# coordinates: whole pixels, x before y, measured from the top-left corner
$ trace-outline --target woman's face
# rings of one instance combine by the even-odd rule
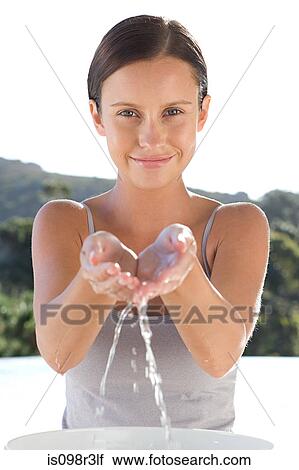
[[[198,106],[198,87],[191,74],[191,68],[189,64],[179,59],[167,56],[167,57],[138,61],[123,67],[112,74],[104,81],[102,89],[102,113],[98,115],[94,101],[90,99],[90,109],[96,129],[101,136],[106,136],[108,148],[112,159],[117,167],[122,181],[129,181],[138,188],[151,189],[162,187],[179,178],[183,171],[190,161],[195,150],[196,142],[196,133],[202,129],[207,118],[210,96],[205,96],[200,113]],[[163,163],[150,163],[149,158],[166,157],[173,157]],[[141,163],[141,159],[147,160],[147,164]]]

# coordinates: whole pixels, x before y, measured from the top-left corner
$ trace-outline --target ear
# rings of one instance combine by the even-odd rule
[[[200,110],[198,119],[197,130],[198,132],[202,130],[202,128],[203,128],[208,116],[208,112],[211,99],[211,97],[210,95],[206,95],[202,102],[201,110]]]
[[[91,99],[89,101],[89,106],[93,121],[95,127],[100,136],[106,136],[105,130],[101,114],[98,113],[96,104],[95,100]]]

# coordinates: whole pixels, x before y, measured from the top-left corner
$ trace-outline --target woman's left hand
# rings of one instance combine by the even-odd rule
[[[154,243],[150,245],[141,252],[138,257],[138,265],[136,275],[141,283],[135,294],[133,302],[138,302],[144,296],[148,299],[171,292],[181,284],[192,269],[196,259],[197,247],[196,241],[189,227],[181,224],[172,224],[161,231]]]

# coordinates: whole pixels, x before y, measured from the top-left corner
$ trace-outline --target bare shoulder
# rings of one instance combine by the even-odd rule
[[[223,203],[215,199],[192,194],[192,198],[195,202],[199,220],[199,239],[202,240],[202,234],[210,218],[214,215],[212,226],[208,237],[206,250],[207,260],[211,267],[217,251],[219,247],[224,241],[229,239],[234,240],[242,238],[245,244],[249,237],[254,237],[256,242],[261,241],[262,244],[266,238],[269,242],[270,236],[270,229],[268,220],[264,211],[257,205],[251,202],[245,202]]]
[[[82,240],[86,235],[83,228],[86,226],[86,219],[87,217],[85,208],[81,203],[70,199],[55,199],[47,202],[42,206],[40,208],[34,218],[33,231],[37,230],[38,226],[42,229],[55,231],[57,236],[61,233],[65,235],[66,237],[71,235],[74,236],[74,240],[78,247],[82,246]]]
[[[246,225],[247,223],[255,220],[259,221],[263,221],[268,225],[268,220],[266,215],[264,211],[257,205],[251,202],[237,202],[233,203],[222,204],[217,210],[217,219],[223,223],[227,226],[230,224]]]
[[[245,230],[249,223],[259,223],[269,229],[269,224],[268,219],[264,211],[258,205],[251,202],[245,202],[223,203],[218,200],[199,195],[188,190],[191,197],[195,204],[196,211],[200,214],[202,223],[205,225],[213,213],[215,212],[212,231],[214,235],[218,235],[234,228],[239,229],[243,227]]]
[[[74,277],[80,268],[80,251],[82,246],[81,231],[81,226],[83,223],[83,213],[84,207],[79,203],[75,201],[63,199],[49,201],[42,206],[37,213],[34,219],[32,230],[31,250],[32,256],[32,263],[34,278],[34,311],[42,303],[46,303],[61,293]]]
[[[270,231],[270,227],[268,219],[264,211],[256,204],[249,202],[237,202],[231,203],[223,204],[217,208],[214,224],[214,233],[217,239],[218,245],[227,235],[235,233],[242,237],[247,234],[250,233],[256,237],[264,238],[265,234],[269,237]]]
[[[68,217],[78,217],[78,213],[79,214],[84,212],[84,208],[82,204],[76,201],[69,199],[55,199],[47,202],[40,208],[37,214],[46,212],[59,214]]]

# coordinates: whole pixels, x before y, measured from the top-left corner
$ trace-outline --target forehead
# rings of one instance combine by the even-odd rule
[[[192,69],[189,63],[179,59],[171,57],[138,61],[122,67],[111,75],[104,81],[102,89],[102,96],[103,100],[111,100],[116,101],[119,99],[126,99],[131,100],[140,93],[140,97],[147,95],[155,95],[157,100],[158,95],[167,97],[182,95],[192,97],[197,89],[197,85],[192,75]]]

